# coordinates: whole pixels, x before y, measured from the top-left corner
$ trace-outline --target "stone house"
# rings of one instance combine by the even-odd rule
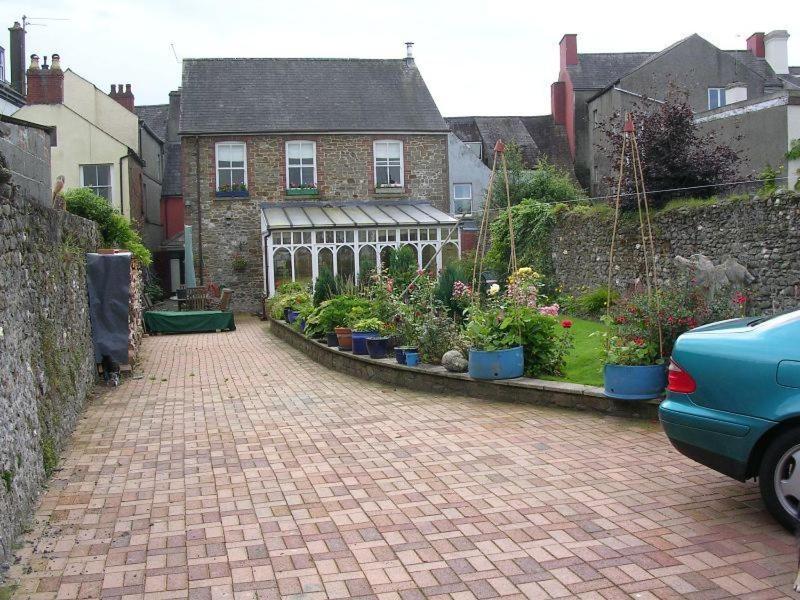
[[[52,148],[51,167],[53,183],[58,176],[64,176],[65,188],[88,187],[108,200],[110,204],[133,223],[142,235],[145,246],[156,251],[161,241],[161,216],[160,212],[163,158],[163,140],[134,111],[134,98],[130,84],[112,85],[108,95],[70,69],[62,70],[59,54],[53,54],[51,65],[34,54],[27,72],[26,104],[13,114],[17,118],[56,128],[57,144]]]
[[[577,35],[567,33],[560,42],[560,77],[551,87],[552,110],[555,123],[564,123],[577,179],[594,194],[605,192],[603,179],[609,172],[609,161],[598,146],[604,142],[601,126],[614,112],[623,112],[636,105],[656,105],[666,98],[671,86],[675,85],[688,93],[688,102],[700,117],[704,112],[740,102],[753,100],[786,90],[800,89],[798,78],[788,65],[786,46],[788,35],[785,31],[775,31],[768,34],[756,33],[748,39],[747,50],[721,50],[695,33],[658,52],[592,53],[577,53]]]
[[[245,58],[241,59],[184,59],[181,95],[180,141],[186,225],[192,225],[194,252],[202,281],[233,287],[236,308],[256,308],[263,294],[272,294],[280,283],[291,280],[311,283],[325,265],[341,276],[356,279],[365,268],[382,265],[389,248],[409,245],[417,255],[419,265],[439,268],[459,251],[456,220],[449,216],[448,130],[411,56],[398,60]]]

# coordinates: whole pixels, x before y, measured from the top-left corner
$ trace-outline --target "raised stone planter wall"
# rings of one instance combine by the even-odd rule
[[[270,320],[271,332],[322,365],[361,378],[422,391],[444,394],[454,394],[492,400],[511,401],[595,411],[620,416],[650,419],[657,419],[658,402],[628,402],[616,401],[605,397],[600,388],[576,384],[525,378],[492,382],[476,380],[465,374],[447,372],[443,367],[428,365],[412,367],[397,364],[393,358],[378,360],[341,351],[310,339],[283,322]]]

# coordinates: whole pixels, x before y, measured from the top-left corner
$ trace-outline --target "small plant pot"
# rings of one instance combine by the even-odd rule
[[[292,324],[297,320],[299,316],[299,312],[290,309],[287,315],[287,319],[288,323]]]
[[[374,359],[381,359],[386,358],[388,351],[389,338],[384,336],[374,336],[366,339],[366,345],[370,357]]]
[[[289,314],[291,310],[291,308],[287,307],[283,309],[284,321],[289,322]]]
[[[406,351],[405,354],[405,363],[407,366],[414,367],[418,365],[420,361],[418,352]]]
[[[406,365],[405,354],[407,352],[416,352],[419,350],[415,347],[411,346],[397,346],[394,348],[395,358],[398,364]]]
[[[366,342],[367,338],[379,335],[377,331],[352,331],[352,348],[353,354],[362,355],[368,354]]]
[[[656,399],[662,396],[667,384],[667,365],[650,365],[636,366],[604,364],[604,392],[606,396],[614,399],[632,401],[638,401]]]
[[[338,338],[336,332],[327,332],[325,335],[326,343],[328,347],[338,347]]]
[[[349,328],[335,328],[335,332],[337,336],[338,346],[340,350],[348,350],[348,351],[352,349],[352,330]]]
[[[304,332],[305,331],[306,323],[305,319],[300,319],[299,326],[300,332]]]
[[[522,345],[502,350],[482,351],[474,349],[469,349],[468,372],[473,379],[490,380],[508,379],[521,377],[524,372],[524,357]]]

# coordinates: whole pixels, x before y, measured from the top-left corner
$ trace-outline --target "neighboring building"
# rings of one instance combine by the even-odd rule
[[[25,76],[24,72],[25,36],[25,32],[20,23],[16,22],[9,30],[10,36],[10,70],[6,70],[6,53],[4,48],[0,46],[0,115],[13,115],[25,102]]]
[[[786,58],[786,31],[779,31],[768,34],[755,34],[749,38],[747,50],[721,50],[695,33],[659,52],[579,54],[577,50],[577,35],[565,34],[560,43],[560,79],[552,85],[551,93],[553,117],[556,123],[564,124],[577,179],[595,194],[604,189],[603,178],[608,174],[609,162],[597,146],[604,141],[600,136],[600,125],[616,112],[623,112],[635,105],[663,103],[672,84],[687,92],[690,105],[698,114],[735,102],[767,96],[781,90],[798,88],[797,77],[791,74]]]
[[[329,59],[188,59],[183,62],[180,131],[186,223],[193,226],[194,255],[200,267],[201,280],[232,286],[237,307],[258,307],[262,293],[273,293],[278,284],[290,280],[311,282],[325,264],[341,276],[357,278],[366,266],[382,265],[389,247],[411,246],[421,266],[434,256],[436,268],[458,253],[458,234],[450,231],[457,221],[446,214],[450,209],[447,128],[411,56],[399,60]]]
[[[479,157],[475,144],[469,145],[457,137],[454,133],[449,133],[448,138],[448,159],[450,186],[450,213],[461,218],[461,242],[462,250],[473,250],[477,244],[477,233],[478,227],[474,216],[480,212],[484,204],[491,174],[491,170]]]
[[[160,215],[161,228],[158,250],[154,258],[154,264],[164,290],[175,292],[185,281],[184,259],[184,206],[182,194],[182,183],[180,145],[178,133],[180,110],[180,90],[170,92],[169,104],[136,106],[135,109],[140,118],[164,141],[163,152],[163,174],[161,184]]]
[[[88,187],[108,200],[110,204],[131,221],[143,235],[150,250],[156,249],[161,240],[160,205],[163,149],[163,140],[134,113],[134,97],[129,84],[112,85],[110,94],[106,94],[71,70],[62,71],[58,54],[52,54],[52,64],[47,66],[47,56],[40,67],[39,57],[34,54],[27,72],[27,105],[18,110],[13,116],[36,123],[56,127],[57,144],[52,150],[52,177],[64,176],[65,188]]]

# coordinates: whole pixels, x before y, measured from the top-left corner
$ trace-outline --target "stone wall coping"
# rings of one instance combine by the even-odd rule
[[[308,338],[285,322],[270,319],[270,329],[278,337],[322,364],[351,375],[418,390],[469,396],[493,400],[506,400],[544,405],[553,405],[581,410],[590,410],[618,416],[649,419],[657,419],[658,401],[642,402],[627,402],[610,399],[604,395],[602,388],[574,383],[527,378],[490,381],[472,379],[467,373],[451,373],[441,366],[424,364],[414,367],[398,364],[393,357],[382,359],[373,359],[365,355],[356,355]]]

